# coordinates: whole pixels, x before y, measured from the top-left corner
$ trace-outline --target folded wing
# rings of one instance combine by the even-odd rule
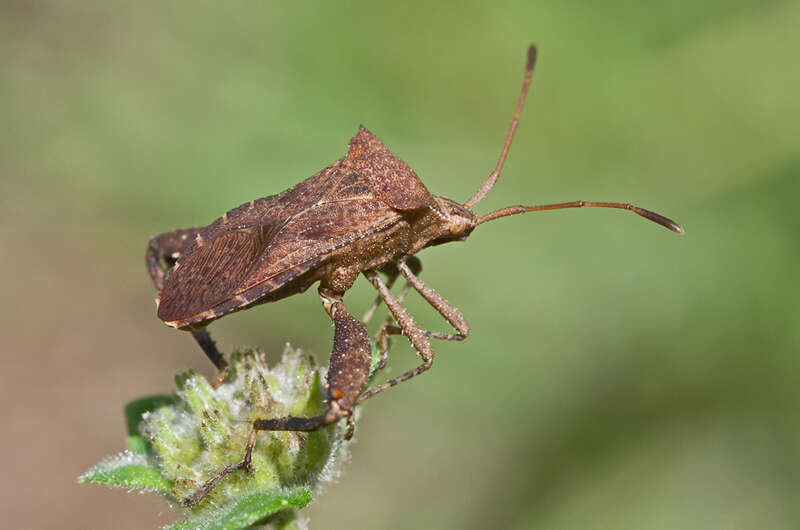
[[[398,222],[402,218],[395,209],[375,197],[368,179],[337,163],[282,194],[261,199],[232,210],[201,232],[170,274],[160,295],[158,316],[168,324],[179,327],[216,317],[258,300],[323,262],[331,252]],[[288,194],[294,195],[294,201],[288,201]]]

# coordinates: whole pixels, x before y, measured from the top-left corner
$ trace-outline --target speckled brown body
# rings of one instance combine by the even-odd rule
[[[414,171],[385,147],[374,135],[362,127],[349,143],[346,156],[283,193],[248,202],[224,214],[207,227],[178,230],[151,238],[146,255],[149,272],[158,291],[158,316],[169,326],[189,330],[220,371],[219,382],[226,376],[227,363],[204,328],[212,321],[229,313],[303,292],[318,281],[320,298],[335,327],[334,344],[328,375],[328,411],[316,418],[283,418],[254,421],[254,430],[313,430],[352,415],[353,407],[377,391],[362,394],[370,369],[370,343],[364,324],[351,316],[341,299],[362,272],[381,291],[375,272],[388,270],[391,280],[401,273],[398,264],[426,246],[448,238],[462,239],[473,227],[477,217],[453,201],[431,195]],[[418,339],[424,336],[413,332],[412,342],[421,352],[426,370],[432,359],[432,350]],[[396,330],[386,324],[381,331],[382,353],[385,358],[386,336]],[[420,372],[413,371],[380,385],[384,389]],[[397,317],[400,324],[415,324],[402,307]],[[252,436],[242,465],[249,465],[249,455],[256,438]],[[212,481],[201,489],[193,503],[217,483]],[[398,312],[396,301],[386,301],[393,314]]]
[[[362,126],[349,143],[346,156],[297,185],[277,195],[251,201],[227,212],[207,227],[179,230],[154,237],[148,246],[147,263],[155,285],[159,289],[158,316],[169,326],[189,330],[221,372],[218,382],[224,378],[227,364],[205,329],[210,322],[229,313],[303,292],[318,281],[320,298],[335,327],[334,347],[328,379],[329,412],[310,423],[301,418],[270,427],[308,430],[350,415],[353,407],[359,401],[369,370],[369,341],[363,324],[349,314],[341,299],[360,274],[388,270],[396,276],[400,273],[396,263],[441,238],[464,237],[478,218],[449,199],[432,196],[413,170]],[[454,218],[458,229],[453,233]],[[258,426],[268,428],[263,420]]]
[[[172,232],[153,238],[148,253],[148,263],[154,279],[163,274],[158,258],[166,254],[163,247],[171,246],[169,254],[178,256],[169,276],[156,282],[161,291],[158,300],[158,316],[169,325],[181,328],[203,325],[230,312],[278,299],[303,291],[316,282],[338,293],[346,291],[362,271],[379,268],[401,255],[412,254],[449,231],[449,216],[438,199],[431,195],[410,167],[396,157],[373,135],[362,127],[350,142],[347,156],[285,192],[253,201],[231,210],[207,227],[182,231],[180,239]]]
[[[471,331],[461,312],[418,278],[421,266],[414,254],[426,247],[465,239],[479,224],[510,215],[543,210],[589,206],[627,209],[679,233],[683,229],[667,218],[629,204],[578,201],[540,206],[510,206],[478,217],[472,210],[497,182],[514,134],[535,65],[536,47],[529,46],[521,95],[496,167],[483,184],[463,205],[445,197],[433,196],[410,167],[391,153],[378,138],[361,126],[349,143],[346,156],[295,186],[279,194],[252,201],[230,211],[206,227],[177,230],[151,238],[146,257],[149,270],[158,292],[158,316],[168,325],[190,331],[220,372],[217,383],[225,377],[228,364],[205,330],[208,323],[229,313],[299,293],[318,282],[321,301],[335,328],[329,373],[327,411],[313,418],[290,417],[255,420],[242,462],[225,467],[185,502],[197,503],[227,474],[250,465],[250,456],[259,430],[313,431],[347,417],[350,427],[347,437],[351,436],[353,407],[372,396],[431,368],[434,355],[429,339],[463,340]],[[418,367],[364,391],[370,367],[370,342],[365,327],[380,303],[385,303],[391,315],[377,333],[381,355],[380,370],[386,363],[389,334],[404,334],[423,361]],[[445,318],[456,333],[423,331],[401,303],[411,287]],[[378,297],[361,321],[354,319],[341,299],[361,273],[378,290]],[[399,275],[406,279],[406,287],[396,298],[389,289]]]

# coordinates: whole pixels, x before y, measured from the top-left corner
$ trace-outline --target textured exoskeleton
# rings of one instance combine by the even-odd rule
[[[258,430],[315,430],[343,418],[352,419],[353,409],[359,403],[385,389],[419,374],[431,367],[434,355],[429,339],[463,340],[470,332],[462,313],[419,279],[420,263],[414,255],[425,247],[465,239],[478,224],[509,215],[549,209],[589,206],[627,209],[680,233],[679,225],[655,213],[628,204],[579,201],[541,206],[510,206],[479,217],[471,210],[490,190],[498,178],[515,131],[535,63],[536,48],[529,47],[522,91],[497,166],[480,188],[465,204],[431,194],[414,171],[362,126],[350,141],[346,156],[286,191],[249,202],[229,211],[206,227],[177,230],[151,238],[146,255],[149,272],[158,291],[158,317],[170,326],[190,331],[219,371],[217,384],[224,379],[228,365],[205,329],[211,321],[232,312],[300,293],[319,282],[319,298],[335,326],[334,343],[328,374],[328,408],[322,415],[311,418],[268,418],[256,420],[243,460],[222,470],[186,502],[198,502],[229,472],[248,466]],[[364,327],[381,301],[386,304],[395,323],[388,319],[378,333],[383,367],[387,352],[387,334],[404,334],[422,359],[421,366],[365,391],[370,364],[370,340]],[[423,331],[400,303],[409,287],[414,289],[454,327],[455,334]],[[362,321],[356,320],[342,303],[343,296],[361,273],[379,290],[377,299]],[[397,298],[390,291],[391,284],[402,274],[408,285]]]

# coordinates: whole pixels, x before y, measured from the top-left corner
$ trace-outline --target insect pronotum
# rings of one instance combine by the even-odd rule
[[[169,326],[190,331],[219,372],[215,385],[225,379],[228,364],[206,331],[208,323],[229,313],[301,293],[316,282],[323,307],[335,325],[333,349],[327,379],[327,410],[319,416],[256,419],[241,462],[223,468],[184,502],[190,505],[200,501],[226,474],[248,467],[258,430],[312,431],[347,417],[352,435],[354,406],[386,389],[418,375],[432,367],[434,353],[429,339],[464,340],[471,331],[461,312],[420,279],[421,264],[414,254],[427,247],[454,241],[463,241],[478,225],[510,215],[563,208],[596,207],[626,209],[681,234],[681,227],[666,217],[626,203],[577,201],[537,206],[510,206],[481,215],[472,212],[498,180],[511,144],[531,80],[537,53],[535,46],[529,46],[521,93],[495,169],[473,196],[463,204],[445,197],[432,195],[413,170],[362,126],[350,141],[344,157],[286,191],[249,202],[227,212],[206,227],[182,229],[155,236],[150,240],[145,259],[158,292],[158,316]],[[386,361],[389,334],[404,334],[423,361],[417,368],[365,390],[370,364],[370,342],[365,327],[381,302],[385,303],[392,317],[378,331],[382,367]],[[455,333],[423,331],[401,303],[408,288],[413,288],[453,326]],[[343,303],[343,297],[360,273],[378,290],[378,296],[361,321],[353,317]],[[406,287],[396,298],[389,289],[400,275],[406,280]]]

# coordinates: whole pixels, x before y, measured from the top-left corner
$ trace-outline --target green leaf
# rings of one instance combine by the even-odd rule
[[[312,497],[309,488],[299,487],[291,490],[267,492],[258,492],[247,495],[230,505],[212,513],[209,518],[188,518],[169,527],[170,530],[181,530],[200,527],[206,530],[240,530],[256,524],[283,511],[298,508],[302,508],[310,502]]]
[[[79,478],[80,483],[100,483],[119,487],[140,489],[166,495],[170,494],[173,486],[172,482],[161,474],[158,469],[150,466],[147,457],[127,451],[113,457],[109,457],[93,467]]]
[[[153,411],[160,407],[174,405],[179,402],[177,395],[162,394],[143,397],[135,400],[127,404],[124,410],[126,422],[128,448],[133,453],[151,453],[151,443],[139,432],[138,427],[142,419],[143,413]]]

